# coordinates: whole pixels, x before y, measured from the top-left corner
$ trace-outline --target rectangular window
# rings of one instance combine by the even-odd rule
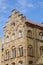
[[[33,54],[33,49],[32,45],[29,45],[28,48],[28,56],[33,56],[31,57],[35,56]]]

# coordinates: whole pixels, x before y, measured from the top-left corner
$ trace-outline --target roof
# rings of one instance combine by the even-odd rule
[[[27,23],[34,24],[32,25],[38,26],[42,28],[43,28],[43,26],[40,25],[35,23],[36,22],[29,21],[31,20],[26,20]]]

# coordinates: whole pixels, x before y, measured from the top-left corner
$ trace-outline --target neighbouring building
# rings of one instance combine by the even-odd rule
[[[29,20],[27,20],[25,16],[15,9],[11,11],[13,12],[12,13],[10,17],[9,15],[8,22],[7,21],[6,26],[4,28],[4,44],[2,48],[2,56],[0,57],[2,57],[1,61],[2,65],[39,65],[43,64],[43,63],[40,63],[40,60],[43,56],[43,25],[41,25],[34,23]]]
[[[1,58],[2,52],[1,54],[2,46],[2,39],[0,37],[0,65],[1,65]]]

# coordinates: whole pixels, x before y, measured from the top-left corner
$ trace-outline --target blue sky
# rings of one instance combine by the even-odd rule
[[[22,13],[24,13],[22,14],[28,18],[26,19],[28,19],[39,24],[43,22],[43,0],[0,0],[0,37],[4,38],[3,37],[4,33],[3,35],[3,28],[5,25],[7,21],[9,16],[11,15],[11,11],[14,9],[16,9]]]

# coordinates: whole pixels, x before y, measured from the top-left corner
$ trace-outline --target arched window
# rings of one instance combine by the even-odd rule
[[[41,32],[39,33],[40,37],[40,41],[41,39],[43,42],[43,32]]]
[[[13,62],[12,65],[15,65],[15,62]]]
[[[27,32],[27,37],[32,37],[32,32],[33,31],[29,30]]]
[[[19,37],[22,37],[22,30],[19,30]]]
[[[23,47],[21,46],[19,46],[19,55],[22,56],[23,56]]]
[[[15,40],[16,38],[15,33],[12,33],[12,40]]]
[[[43,53],[43,46],[41,46],[40,49],[40,55],[42,55]]]
[[[12,56],[15,57],[16,57],[16,49],[13,45],[12,50]]]
[[[9,51],[7,49],[6,54],[6,59],[9,59]]]
[[[33,47],[34,46],[30,45],[28,47],[28,56],[33,56]]]
[[[19,61],[19,65],[23,65],[23,61]]]

